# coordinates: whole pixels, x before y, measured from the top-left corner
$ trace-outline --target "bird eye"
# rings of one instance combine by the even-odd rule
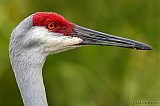
[[[48,23],[46,27],[48,28],[46,29],[53,30],[55,28],[55,24],[52,22],[50,23]]]

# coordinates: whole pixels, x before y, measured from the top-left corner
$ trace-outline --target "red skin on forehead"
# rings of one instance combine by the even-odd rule
[[[61,33],[65,35],[70,35],[68,34],[72,33],[74,24],[68,21],[62,16],[56,13],[52,12],[38,12],[34,14],[32,19],[33,25],[34,26],[42,26],[46,27],[48,23],[52,22],[55,23],[56,28],[52,30],[50,30],[57,33]]]

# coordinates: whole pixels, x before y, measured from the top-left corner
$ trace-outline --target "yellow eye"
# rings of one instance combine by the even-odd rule
[[[55,24],[52,22],[53,23],[48,23],[46,27],[48,28],[46,29],[53,30],[55,28]]]

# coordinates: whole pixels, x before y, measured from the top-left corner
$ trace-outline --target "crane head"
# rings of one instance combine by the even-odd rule
[[[142,50],[152,50],[152,47],[144,43],[139,42],[137,41],[108,34],[100,32],[86,28],[80,26],[70,22],[67,20],[62,16],[56,13],[52,12],[38,12],[32,15],[29,17],[31,24],[28,28],[28,24],[27,19],[23,20],[27,22],[24,22],[20,23],[18,27],[12,33],[12,35],[19,33],[19,35],[26,35],[18,38],[23,38],[23,42],[20,44],[27,48],[29,47],[32,48],[37,47],[39,46],[43,52],[49,53],[55,53],[78,47],[82,45],[95,45],[114,46]],[[22,30],[20,34],[17,30]],[[26,29],[24,28],[27,27]]]

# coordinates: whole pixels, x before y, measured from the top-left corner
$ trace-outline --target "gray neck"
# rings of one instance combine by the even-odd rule
[[[23,101],[25,106],[48,106],[46,96],[45,89],[43,81],[42,72],[42,68],[46,58],[46,55],[41,52],[40,49],[35,47],[36,48],[27,47],[27,45],[23,45],[24,43],[24,38],[26,33],[32,26],[32,16],[29,16],[24,20],[13,30],[10,41],[9,50],[10,54],[10,58],[12,66],[16,79],[17,83],[21,93]],[[29,44],[28,46],[30,46]]]
[[[24,51],[23,53],[18,55],[14,55],[14,57],[11,57],[11,61],[13,70],[16,78],[17,83],[21,93],[23,100],[25,106],[48,106],[46,96],[45,89],[43,81],[42,72],[42,68],[45,61],[45,56],[35,53],[37,52],[32,51],[26,52],[28,51]]]

